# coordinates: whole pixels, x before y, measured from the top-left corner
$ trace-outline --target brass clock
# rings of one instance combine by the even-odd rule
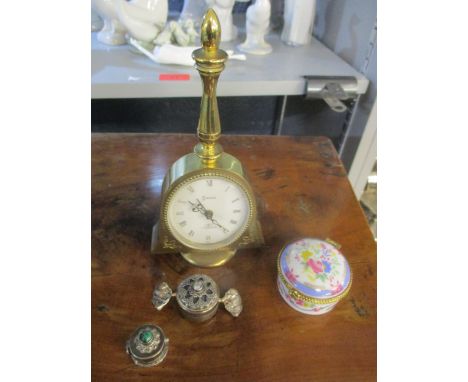
[[[221,133],[220,121],[216,96],[217,81],[227,59],[227,54],[219,48],[221,30],[219,21],[215,12],[211,8],[206,12],[201,28],[201,48],[194,51],[192,55],[203,82],[203,93],[201,101],[201,108],[197,131],[199,142],[192,152],[180,158],[171,166],[166,175],[162,186],[160,216],[159,221],[153,228],[151,251],[155,253],[179,253],[190,263],[197,266],[212,267],[222,265],[232,257],[238,249],[261,246],[264,242],[257,214],[257,208],[254,194],[239,160],[225,152],[217,141]]]

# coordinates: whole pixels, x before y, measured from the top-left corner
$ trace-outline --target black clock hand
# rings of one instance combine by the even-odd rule
[[[197,199],[198,205],[203,209],[203,213],[208,220],[211,220],[213,215],[213,212],[210,210],[206,209],[206,207],[201,203],[199,199]]]
[[[213,215],[213,211],[209,210],[208,211],[202,203],[201,203],[199,199],[197,199],[197,203],[199,203],[191,210],[195,211],[199,211],[209,220],[211,220]],[[195,204],[193,203],[189,202],[193,205]]]
[[[214,219],[212,218],[213,214],[212,210],[207,210],[200,201],[198,198],[197,201],[198,205],[189,201],[189,203],[193,206],[192,211],[195,212],[200,212],[209,220],[211,220],[211,222],[219,227],[224,231],[222,232],[228,233],[229,231],[218,222]]]
[[[201,203],[197,198],[198,205],[189,201],[189,203],[193,206],[192,211],[195,212],[199,212],[203,214],[208,220],[212,220],[213,213],[211,210],[207,210]]]
[[[191,201],[187,201],[192,205],[193,208],[192,209],[193,212],[201,212],[204,216],[206,211],[203,206],[204,205],[192,203]]]
[[[230,231],[228,230],[217,222],[215,219],[210,219],[212,222],[214,224],[221,228],[223,231],[223,232],[227,233]]]

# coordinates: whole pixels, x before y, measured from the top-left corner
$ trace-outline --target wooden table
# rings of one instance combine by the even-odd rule
[[[92,373],[93,381],[293,381],[372,381],[376,379],[376,246],[363,213],[354,195],[343,167],[330,141],[321,137],[226,136],[220,140],[225,150],[242,161],[250,177],[252,185],[260,200],[261,218],[266,244],[265,248],[240,252],[223,267],[212,269],[200,269],[189,266],[177,255],[150,255],[151,229],[157,218],[162,180],[171,163],[191,150],[196,141],[193,135],[130,134],[94,134],[92,138]],[[276,275],[275,262],[283,243],[302,236],[329,238],[339,242],[353,269],[354,279],[350,294],[331,312],[322,316],[307,316],[294,311],[281,298],[275,286]],[[230,287],[238,288],[244,300],[244,310],[238,318],[233,318],[222,308],[212,320],[201,324],[195,324],[181,318],[174,301],[159,313],[151,304],[152,290],[157,282],[164,279],[173,287],[185,277],[196,272],[204,272],[217,281],[223,294]],[[153,368],[137,368],[125,352],[125,342],[135,327],[145,323],[155,323],[162,327],[170,339],[169,352],[163,363]]]

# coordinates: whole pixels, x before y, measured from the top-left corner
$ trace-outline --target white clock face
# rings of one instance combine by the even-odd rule
[[[167,212],[167,218],[170,230],[179,241],[190,247],[200,249],[215,249],[229,244],[237,238],[245,229],[248,223],[250,212],[250,205],[246,192],[236,183],[220,176],[213,175],[199,178],[185,184],[177,189],[170,199]]]

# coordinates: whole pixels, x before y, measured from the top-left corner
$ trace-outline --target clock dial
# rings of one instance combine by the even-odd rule
[[[226,178],[219,176],[207,176],[205,177],[197,178],[178,187],[170,199],[167,211],[167,218],[169,227],[174,236],[181,242],[187,246],[199,249],[215,249],[229,244],[240,236],[246,227],[251,213],[249,200],[245,191],[236,183]]]

